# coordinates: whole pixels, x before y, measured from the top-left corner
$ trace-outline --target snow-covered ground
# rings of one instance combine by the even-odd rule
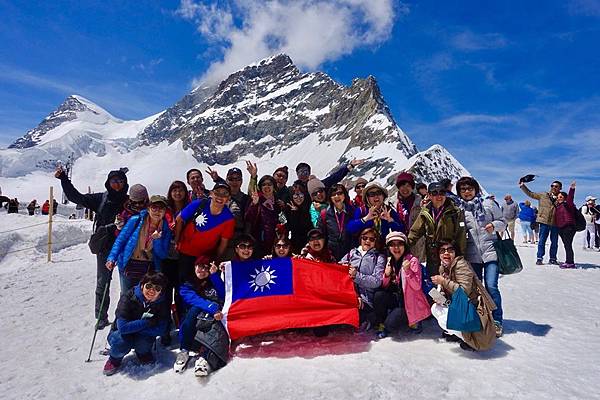
[[[439,330],[434,322],[427,321],[422,335],[402,334],[375,342],[370,335],[339,332],[323,338],[299,334],[274,334],[246,339],[234,345],[234,356],[229,365],[206,379],[195,378],[191,370],[177,376],[172,370],[176,350],[157,346],[158,364],[152,367],[135,365],[131,357],[122,371],[111,378],[101,375],[105,357],[98,354],[105,342],[106,330],[99,332],[90,363],[85,363],[93,333],[93,305],[95,281],[95,258],[89,253],[86,241],[92,223],[85,221],[69,221],[57,216],[55,242],[76,243],[69,247],[59,246],[51,263],[47,263],[45,249],[47,227],[42,216],[9,215],[0,212],[0,258],[0,337],[2,341],[2,356],[0,360],[0,398],[5,399],[117,399],[134,398],[157,399],[253,399],[332,399],[600,399],[600,343],[597,293],[600,280],[600,252],[581,251],[581,237],[576,237],[576,259],[579,269],[562,271],[554,265],[535,266],[535,249],[533,245],[518,247],[526,268],[520,274],[502,277],[500,283],[504,304],[505,334],[491,351],[479,353],[465,352],[455,344],[439,340]],[[117,300],[118,283],[115,279],[111,298]],[[34,246],[38,249],[14,251]],[[558,259],[565,259],[560,249]],[[111,316],[116,304],[112,301]]]

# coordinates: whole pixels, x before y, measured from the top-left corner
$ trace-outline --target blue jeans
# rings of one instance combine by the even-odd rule
[[[523,233],[523,237],[524,241],[528,240],[532,241],[534,240],[534,236],[533,231],[531,227],[531,222],[529,221],[521,221],[521,229]]]
[[[188,309],[183,320],[180,324],[179,332],[180,344],[180,350],[193,350],[192,348],[195,336],[197,332],[197,327],[196,329],[198,315],[204,311],[198,307],[192,307]]]
[[[544,256],[545,252],[545,246],[548,236],[550,236],[550,260],[557,260],[558,240],[559,235],[557,226],[552,226],[545,224],[539,223],[539,238],[537,254],[537,259],[542,260]]]
[[[496,261],[493,261],[482,264],[474,263],[471,264],[479,279],[484,282],[486,288],[496,306],[496,310],[492,311],[492,315],[494,320],[502,324],[503,320],[502,300],[498,286],[499,274],[499,269]],[[484,276],[482,277],[482,272]]]
[[[144,334],[131,334],[123,336],[118,330],[110,333],[108,337],[108,341],[111,347],[110,350],[110,357],[119,361],[133,349],[134,349],[137,355],[142,355],[151,353],[155,340],[155,337],[143,335]]]

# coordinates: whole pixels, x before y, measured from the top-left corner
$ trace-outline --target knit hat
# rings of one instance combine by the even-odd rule
[[[273,175],[280,171],[284,173],[287,177],[289,175],[288,171],[288,167],[287,166],[283,166],[281,167],[280,167],[275,170]]]
[[[311,178],[307,183],[307,189],[310,196],[312,197],[313,193],[314,193],[319,189],[325,189],[325,185],[317,178]]]
[[[145,201],[143,202],[148,203],[149,199],[148,193],[146,187],[140,184],[135,184],[130,187],[129,192],[129,199],[132,201],[136,202],[140,202]]]
[[[395,241],[400,241],[404,243],[407,243],[407,238],[405,234],[401,232],[391,231],[386,237],[385,242],[388,246],[390,242]]]
[[[384,198],[385,200],[388,196],[388,191],[384,187],[379,184],[375,182],[371,182],[364,190],[363,189],[362,196],[364,204],[369,204],[367,201],[367,195],[369,191],[379,190],[383,192]]]
[[[354,187],[358,186],[360,184],[364,184],[366,186],[367,183],[368,185],[368,181],[365,178],[359,177],[354,184]]]
[[[407,172],[402,172],[397,176],[396,181],[396,186],[399,187],[403,182],[407,182],[412,186],[413,190],[415,186],[414,176],[411,174]]]

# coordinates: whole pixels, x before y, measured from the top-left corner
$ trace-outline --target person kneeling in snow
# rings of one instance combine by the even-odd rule
[[[224,327],[220,321],[224,317],[221,311],[224,295],[224,287],[222,282],[218,277],[217,268],[212,269],[216,272],[211,275],[211,266],[204,257],[200,257],[195,261],[194,275],[184,284],[180,288],[180,293],[185,305],[189,307],[179,330],[180,342],[180,351],[174,365],[175,372],[183,372],[186,368],[192,351],[198,355],[194,368],[195,376],[207,376],[210,372],[219,369],[227,364],[229,349],[229,337]]]
[[[168,282],[163,273],[151,273],[145,274],[140,283],[121,296],[117,307],[115,323],[108,337],[108,341],[110,345],[109,358],[104,366],[103,374],[110,376],[117,372],[125,355],[134,349],[141,364],[148,364],[154,362],[154,357],[152,353],[152,347],[157,336],[162,335],[166,329],[170,311],[167,303],[162,292]]]

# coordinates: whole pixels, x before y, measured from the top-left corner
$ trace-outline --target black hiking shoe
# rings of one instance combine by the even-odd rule
[[[543,265],[543,260],[541,259],[537,259],[536,261],[536,265]]]
[[[549,262],[549,264],[558,265],[559,265],[559,262],[555,259],[550,259]]]

